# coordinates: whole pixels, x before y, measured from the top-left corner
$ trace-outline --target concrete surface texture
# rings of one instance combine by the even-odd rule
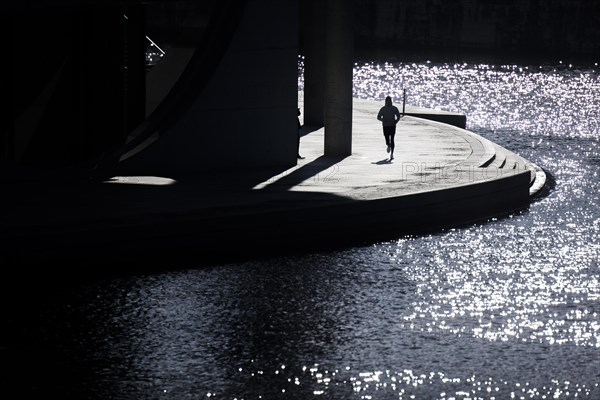
[[[4,249],[0,262],[17,265],[61,263],[116,265],[120,262],[147,264],[150,260],[173,264],[178,257],[195,262],[235,258],[358,243],[396,237],[402,234],[450,226],[506,213],[527,207],[532,188],[543,186],[543,173],[525,159],[469,131],[436,121],[406,116],[397,125],[395,157],[390,162],[377,113],[383,102],[353,99],[353,154],[346,157],[324,157],[324,130],[303,126],[298,164],[288,169],[255,169],[214,172],[191,176],[118,176],[100,181],[55,179],[49,181],[12,183],[1,212],[2,228],[0,236]]]

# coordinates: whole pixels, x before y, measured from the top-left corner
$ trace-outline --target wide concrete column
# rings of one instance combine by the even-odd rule
[[[353,57],[353,2],[345,0],[326,0],[326,74],[325,97],[325,127],[324,131],[325,139],[324,151],[326,156],[349,156],[352,151],[352,121]]]

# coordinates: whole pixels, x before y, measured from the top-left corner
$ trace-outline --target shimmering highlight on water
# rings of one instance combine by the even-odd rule
[[[366,63],[355,67],[355,97],[380,100],[389,95],[401,103],[403,96],[403,89],[407,91],[409,104],[465,113],[468,117],[469,128],[479,128],[508,130],[512,129],[532,135],[549,135],[561,129],[561,137],[596,138],[600,128],[597,105],[600,88],[597,72],[589,67],[585,69],[523,66],[513,65],[427,64],[382,64]]]

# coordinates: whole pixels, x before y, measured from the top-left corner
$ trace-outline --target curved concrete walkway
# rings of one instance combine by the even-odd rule
[[[333,161],[323,157],[324,129],[320,128],[302,137],[300,151],[305,160],[299,160],[298,165],[255,186],[255,189],[276,188],[279,182],[291,191],[318,192],[333,193],[356,200],[372,200],[466,185],[498,179],[530,171],[532,182],[535,178],[535,166],[521,157],[469,131],[440,122],[408,116],[403,117],[397,126],[395,158],[390,161],[387,153],[380,122],[375,119],[382,104],[373,101],[354,99],[353,116],[353,148],[352,155],[343,159]],[[443,115],[443,111],[428,110],[435,116]],[[414,112],[416,107],[406,106],[406,113]],[[304,129],[310,131],[310,127]]]
[[[0,216],[2,222],[0,263],[15,265],[37,265],[48,267],[57,262],[110,269],[122,264],[144,268],[153,263],[172,267],[186,263],[196,264],[284,252],[372,242],[397,237],[402,234],[440,228],[483,219],[527,207],[529,196],[543,185],[543,173],[526,160],[469,131],[439,122],[407,116],[397,126],[395,160],[389,161],[380,123],[375,117],[381,103],[355,99],[353,117],[353,155],[342,159],[323,157],[324,130],[317,129],[301,137],[300,152],[305,158],[287,170],[257,170],[211,173],[193,177],[116,177],[106,182],[57,180],[44,183],[14,183],[4,198]]]

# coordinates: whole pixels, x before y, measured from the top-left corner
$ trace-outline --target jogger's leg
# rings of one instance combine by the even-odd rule
[[[393,133],[390,127],[385,126],[384,128],[383,126],[383,131],[386,143],[387,148],[387,152],[389,153],[391,149],[391,141],[392,139],[390,138],[392,133]]]

